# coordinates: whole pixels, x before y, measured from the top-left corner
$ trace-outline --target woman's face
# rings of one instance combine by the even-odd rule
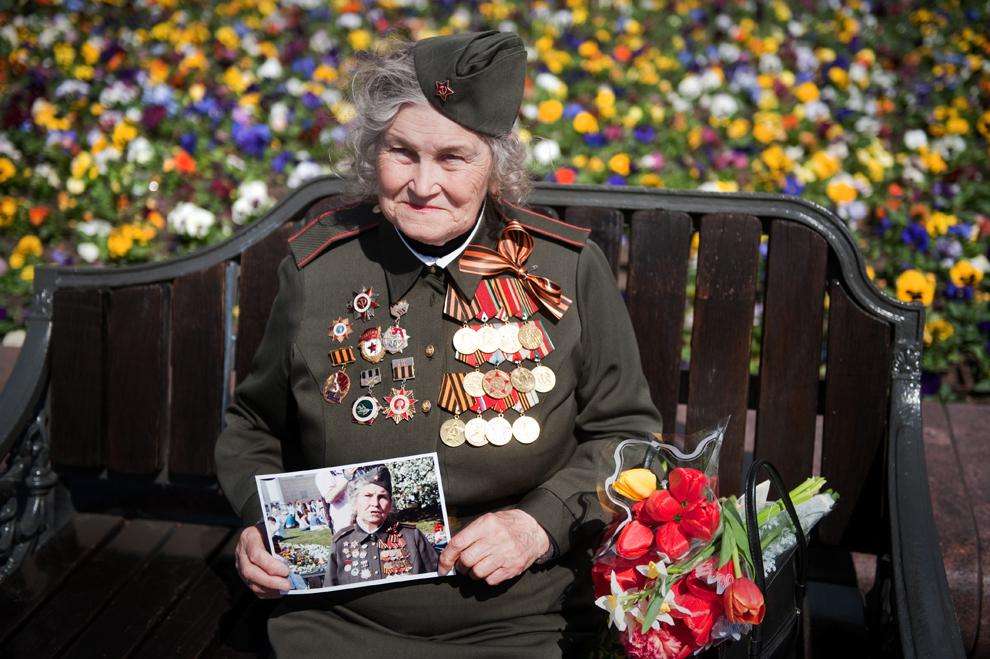
[[[408,237],[432,245],[440,245],[472,228],[476,220],[488,186],[492,163],[491,150],[481,137],[447,118],[427,105],[411,104],[401,108],[384,135],[377,162],[380,187],[379,205],[385,217]]]

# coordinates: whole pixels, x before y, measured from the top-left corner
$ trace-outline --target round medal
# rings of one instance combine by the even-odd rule
[[[518,339],[523,348],[530,350],[538,349],[543,341],[543,335],[538,325],[533,321],[528,321],[519,328]]]
[[[534,418],[523,415],[516,419],[512,425],[512,434],[521,444],[529,444],[534,442],[539,436],[541,428],[539,424]]]
[[[473,446],[479,447],[488,443],[486,435],[487,423],[483,417],[479,416],[470,420],[465,424],[464,433],[465,439],[467,443]]]
[[[506,372],[496,369],[486,373],[483,377],[482,386],[485,394],[493,398],[500,399],[504,398],[510,395],[512,391],[512,385],[510,376]]]
[[[478,350],[478,342],[477,333],[472,328],[465,326],[458,330],[453,337],[453,345],[456,351],[461,354],[471,354]]]
[[[458,418],[447,419],[441,426],[440,431],[441,442],[450,447],[456,447],[462,445],[465,441],[465,423]]]
[[[483,396],[485,393],[483,386],[484,375],[479,371],[476,370],[466,374],[463,380],[463,386],[464,390],[469,396],[477,398]]]
[[[533,368],[531,372],[535,380],[535,391],[542,393],[546,393],[552,390],[555,385],[556,379],[555,375],[551,369],[541,364]]]
[[[528,368],[519,365],[511,372],[510,377],[512,385],[519,393],[528,393],[532,391],[536,388],[535,378],[532,373]]]
[[[390,418],[397,424],[403,421],[411,419],[415,412],[415,406],[416,400],[413,395],[413,391],[402,388],[391,388],[391,394],[385,397],[385,401],[387,408],[385,412],[386,417]]]
[[[370,425],[378,416],[380,412],[380,405],[377,399],[371,396],[364,395],[358,398],[352,406],[352,417],[356,423],[364,425]]]
[[[507,444],[511,441],[513,435],[512,430],[512,424],[502,416],[498,416],[488,421],[486,428],[486,438],[492,445],[499,446],[503,446]]]
[[[489,325],[484,325],[477,331],[479,348],[483,353],[493,353],[499,349],[500,339],[500,334],[495,328]]]
[[[522,346],[519,340],[519,326],[515,323],[508,323],[499,328],[499,334],[500,338],[499,349],[504,353],[508,355],[517,353],[522,350]]]

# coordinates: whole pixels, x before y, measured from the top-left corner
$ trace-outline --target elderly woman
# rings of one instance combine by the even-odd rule
[[[457,568],[453,577],[282,599],[269,621],[269,637],[278,654],[320,654],[455,657],[570,656],[594,635],[597,621],[586,572],[589,549],[604,525],[595,490],[610,469],[612,441],[661,429],[658,413],[650,401],[630,320],[606,259],[585,230],[527,210],[520,205],[526,191],[523,148],[512,130],[524,89],[526,50],[516,34],[485,32],[439,37],[399,46],[361,62],[351,86],[358,115],[352,130],[354,201],[319,217],[290,238],[291,255],[278,268],[279,291],[249,376],[238,386],[215,452],[222,488],[247,524],[237,547],[237,567],[245,583],[260,597],[276,597],[288,587],[286,568],[267,553],[262,538],[254,474],[366,462],[436,451],[453,535],[438,561],[441,573]]]

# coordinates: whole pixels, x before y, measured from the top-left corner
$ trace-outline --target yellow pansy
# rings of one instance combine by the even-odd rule
[[[545,100],[539,103],[537,115],[539,121],[543,123],[552,123],[558,121],[561,117],[563,113],[563,105],[559,100],[553,99]]]
[[[619,153],[614,155],[609,159],[608,164],[609,169],[614,172],[623,176],[628,176],[630,172],[631,161],[629,155],[625,153]]]
[[[75,51],[71,44],[63,43],[59,43],[53,47],[56,63],[62,67],[67,67],[73,63],[75,58]]]
[[[969,260],[963,259],[957,262],[951,267],[949,272],[950,278],[954,285],[958,287],[970,286],[974,286],[982,280],[983,276],[982,270],[973,266]]]
[[[111,257],[118,258],[127,254],[133,246],[133,239],[127,231],[122,230],[122,228],[114,228],[108,236],[107,243],[108,251]]]
[[[920,302],[926,306],[930,306],[933,300],[936,287],[936,279],[933,273],[925,273],[916,269],[909,269],[901,273],[896,280],[896,294],[898,299],[905,302]]]
[[[806,81],[794,89],[794,94],[801,102],[805,103],[818,100],[820,94],[817,86],[812,81]]]
[[[14,176],[16,172],[16,167],[12,161],[9,158],[0,156],[0,184],[8,180]]]
[[[368,30],[361,29],[353,31],[348,34],[348,43],[353,50],[360,51],[367,50],[370,46],[372,42],[372,36]]]
[[[934,318],[926,322],[924,329],[924,342],[926,346],[936,342],[944,341],[951,337],[955,332],[954,326],[949,322],[941,318]]]
[[[117,149],[121,150],[130,142],[136,138],[138,134],[138,130],[136,126],[128,121],[121,121],[115,125],[111,138],[114,145]]]
[[[78,179],[82,179],[93,165],[93,159],[91,155],[88,151],[80,151],[73,159],[70,166],[70,172],[72,177]]]
[[[634,501],[638,501],[648,497],[657,489],[657,477],[651,470],[643,468],[634,468],[622,471],[613,485],[613,489],[621,496]]]
[[[730,139],[737,140],[742,138],[748,134],[750,128],[750,124],[748,120],[744,118],[735,118],[729,125],[727,131],[728,136]]]
[[[924,220],[924,224],[930,236],[935,237],[945,235],[950,227],[958,224],[958,218],[953,214],[949,214],[941,212],[933,212]]]
[[[604,171],[605,167],[605,163],[601,158],[597,157],[591,157],[588,161],[587,166],[590,171],[594,173],[600,173]]]
[[[328,83],[328,84],[334,82],[338,77],[337,69],[332,66],[324,63],[319,65],[314,71],[313,75],[313,79],[319,82]]]
[[[833,67],[829,70],[828,77],[838,88],[844,89],[848,86],[849,80],[848,73],[843,69],[837,67]]]
[[[762,160],[771,170],[783,172],[787,172],[793,167],[793,163],[780,145],[774,145],[765,149],[761,155]]]
[[[16,270],[22,268],[25,262],[25,258],[23,254],[15,252],[10,257],[8,260],[8,263],[11,268]]]
[[[574,166],[578,168],[583,168],[588,165],[589,157],[583,154],[579,154],[572,157],[571,161]]]
[[[826,193],[831,200],[836,203],[848,203],[854,201],[858,195],[857,189],[847,180],[834,180],[829,182],[826,188]]]
[[[28,265],[22,269],[19,276],[21,280],[28,282],[32,282],[34,278],[34,265]]]
[[[232,50],[236,49],[240,45],[240,40],[235,30],[231,27],[225,25],[217,30],[215,34],[216,39],[226,48]]]
[[[947,164],[942,157],[937,151],[932,151],[924,149],[921,155],[921,165],[927,170],[935,174],[944,173],[948,168]]]
[[[14,249],[14,253],[39,257],[42,255],[42,244],[39,238],[33,235],[24,235],[18,242]]]
[[[85,62],[90,65],[96,64],[100,57],[101,53],[100,48],[92,41],[86,41],[81,48],[81,53]]]
[[[969,132],[969,124],[966,119],[959,117],[952,117],[946,124],[946,131],[951,134],[964,135]]]
[[[582,134],[598,132],[599,128],[597,119],[591,114],[585,111],[577,113],[573,120],[573,126],[575,131]]]
[[[819,180],[825,180],[832,177],[840,171],[841,165],[838,159],[827,152],[823,151],[818,151],[813,154],[809,163],[809,167],[814,173]]]

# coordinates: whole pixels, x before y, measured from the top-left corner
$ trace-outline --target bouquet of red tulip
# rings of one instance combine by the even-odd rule
[[[764,597],[752,579],[754,570],[741,499],[716,496],[718,456],[726,421],[689,439],[697,448],[688,455],[669,444],[643,440],[624,440],[615,451],[616,469],[605,485],[604,492],[617,514],[591,569],[598,605],[610,613],[610,624],[620,632],[619,640],[629,657],[685,657],[731,638],[737,640],[762,621],[765,612]],[[766,503],[768,483],[757,487],[758,522],[766,575],[775,570],[775,560],[796,545],[795,531],[780,502]],[[822,491],[825,479],[811,477],[790,493],[805,534],[833,507],[836,494]],[[640,456],[634,463],[645,465],[622,469],[623,452]]]

